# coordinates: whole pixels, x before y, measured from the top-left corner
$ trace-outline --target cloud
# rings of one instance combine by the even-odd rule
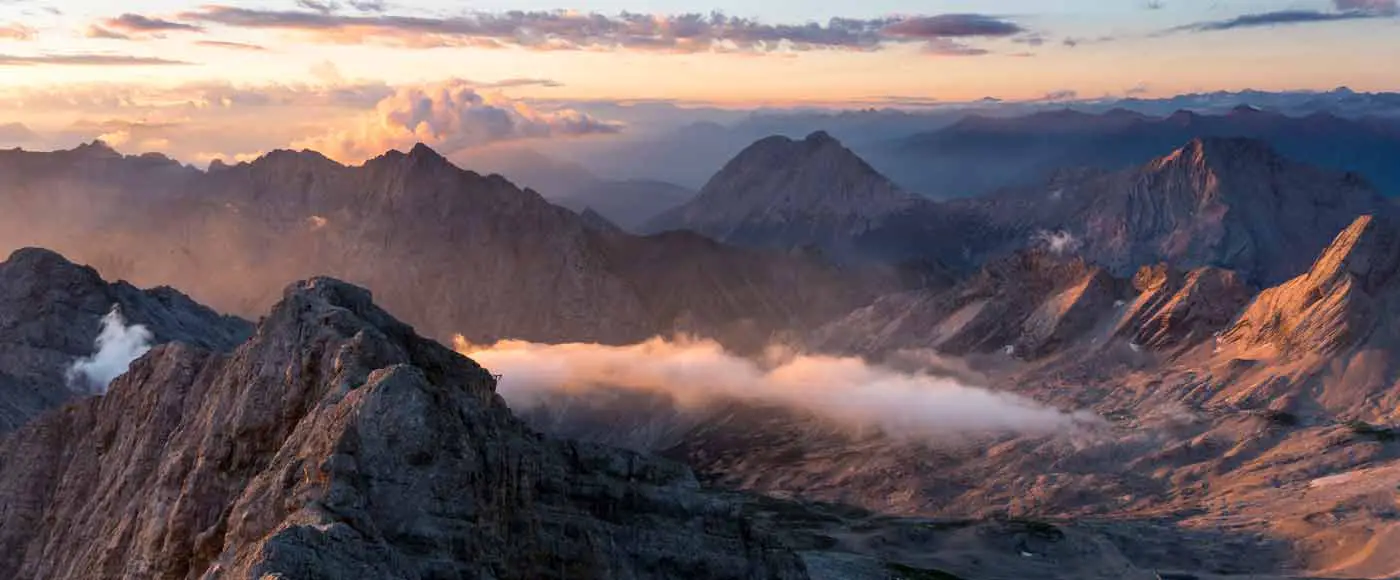
[[[118,307],[114,306],[101,322],[101,330],[95,341],[96,352],[92,355],[75,361],[67,372],[68,381],[73,388],[82,392],[96,394],[105,394],[111,382],[128,370],[131,363],[150,350],[153,335],[146,327],[139,325],[128,326]]]
[[[25,125],[17,122],[11,122],[9,123],[0,123],[0,145],[9,146],[33,142],[40,137]]]
[[[94,139],[99,140],[113,147],[134,153],[169,150],[171,142],[169,137],[182,127],[182,123],[136,120],[111,119],[102,122],[78,121],[68,128],[69,133],[89,136],[83,140]]]
[[[483,87],[494,88],[510,88],[531,86],[535,86],[547,88],[556,88],[563,87],[564,84],[554,80],[548,79],[524,78],[510,78],[482,85]]]
[[[468,148],[510,141],[564,136],[568,137],[616,133],[622,130],[622,126],[570,109],[544,111],[494,93],[480,92],[477,84],[458,79],[420,87],[404,87],[378,103],[374,114],[356,126],[293,145],[315,149],[333,158],[347,162],[361,161],[392,149],[405,149],[422,142],[448,153]]]
[[[203,31],[202,27],[197,25],[150,17],[129,13],[102,21],[103,26],[110,29],[133,33],[153,33],[179,31],[187,31],[194,32]]]
[[[1044,248],[1056,255],[1063,255],[1075,253],[1082,247],[1082,241],[1069,232],[1063,230],[1052,232],[1040,230],[1032,238],[1033,244]],[[1058,199],[1062,192],[1052,192],[1053,198]]]
[[[369,12],[379,13],[387,11],[387,4],[382,0],[349,0],[351,7],[362,12]]]
[[[1381,15],[1395,15],[1400,12],[1400,3],[1395,0],[1333,0],[1337,10],[1348,12],[1358,12]]]
[[[961,435],[1015,433],[1050,434],[1097,422],[1093,415],[1065,413],[1019,396],[980,388],[953,377],[919,372],[905,372],[870,364],[855,358],[804,355],[773,349],[765,360],[755,361],[730,354],[713,341],[655,339],[629,347],[588,344],[548,345],[508,341],[489,346],[472,345],[457,337],[455,349],[502,377],[497,389],[516,412],[531,415],[543,408],[556,416],[609,399],[609,393],[636,393],[668,396],[682,413],[703,412],[713,404],[738,401],[764,406],[777,406],[816,416],[832,424],[855,431],[878,430],[888,435],[939,440]],[[638,417],[613,415],[615,421],[636,421]],[[648,447],[649,441],[639,441],[636,447]]]
[[[1336,11],[1328,12],[1313,10],[1283,10],[1246,14],[1228,19],[1196,23],[1171,29],[1166,32],[1206,32],[1263,27],[1395,17],[1400,10],[1396,0],[1333,0]]]
[[[124,55],[98,54],[48,54],[33,56],[27,56],[0,54],[0,66],[30,66],[53,65],[88,66],[140,66],[163,65],[185,65],[194,64],[189,62],[155,57],[143,57]]]
[[[296,6],[324,14],[329,14],[338,11],[340,7],[337,2],[330,2],[314,0],[296,0]]]
[[[824,23],[772,24],[717,13],[705,14],[653,15],[624,12],[616,16],[568,11],[514,11],[499,13],[479,12],[457,17],[438,18],[385,15],[347,15],[324,10],[278,11],[215,5],[180,14],[182,20],[240,28],[280,30],[304,34],[317,41],[336,43],[374,42],[405,47],[471,46],[476,47],[521,47],[539,50],[585,50],[621,48],[651,51],[690,52],[719,51],[769,52],[782,49],[801,50],[878,50],[886,44],[953,38],[998,37],[1014,35],[1026,31],[1015,23],[989,16],[971,14],[871,19],[833,18]]]
[[[98,25],[91,25],[84,34],[87,38],[115,40],[131,40],[134,38],[127,34],[118,32]]]
[[[1013,36],[1027,31],[1022,27],[1012,22],[991,16],[976,14],[946,14],[935,16],[907,18],[890,24],[885,29],[886,33],[898,37],[925,39],[935,38],[996,37]]]
[[[1078,96],[1078,92],[1074,90],[1066,89],[1054,91],[1045,94],[1041,100],[1054,102],[1075,100]]]
[[[215,48],[220,48],[236,50],[255,51],[267,51],[265,47],[259,45],[228,41],[204,40],[198,40],[195,44],[206,47]]]
[[[9,24],[0,25],[0,39],[24,41],[32,40],[37,35],[37,30],[31,27],[18,23],[11,23]]]
[[[925,43],[924,48],[924,53],[942,56],[981,56],[991,54],[988,50],[967,45],[951,39],[933,39]]]

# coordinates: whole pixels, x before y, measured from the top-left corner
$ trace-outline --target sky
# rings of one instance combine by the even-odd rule
[[[0,0],[0,146],[101,136],[119,148],[169,150],[190,161],[245,158],[278,146],[313,146],[347,162],[372,155],[375,149],[415,140],[464,148],[518,140],[619,134],[631,130],[626,120],[595,117],[570,102],[665,102],[683,106],[751,107],[913,105],[995,98],[1011,100],[1153,96],[1220,90],[1324,90],[1344,85],[1360,91],[1400,90],[1393,63],[1400,62],[1400,21],[1395,0],[766,0],[601,0],[563,4],[548,0],[130,0],[119,3],[91,0]]]

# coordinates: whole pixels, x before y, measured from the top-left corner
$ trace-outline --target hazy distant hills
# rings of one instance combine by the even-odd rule
[[[1131,275],[1138,267],[1165,261],[1186,269],[1214,265],[1235,270],[1251,282],[1275,283],[1300,273],[1335,234],[1358,215],[1390,212],[1389,203],[1356,174],[1318,168],[1282,156],[1263,139],[1209,138],[1182,141],[1164,155],[1122,170],[1066,169],[1032,187],[1009,188],[980,197],[934,202],[904,191],[828,134],[818,132],[800,141],[776,136],[757,142],[730,161],[693,200],[646,224],[649,231],[688,229],[732,244],[783,249],[815,248],[838,260],[922,261],[940,268],[968,271],[1017,249],[1042,245],[1056,252],[1081,256],[1119,276]],[[1087,117],[1104,126],[1123,127],[1140,122],[1141,116]]]
[[[1359,173],[1388,196],[1400,195],[1400,166],[1393,161],[1400,155],[1400,124],[1380,118],[1344,118],[1321,112],[1297,118],[1241,105],[1227,114],[1213,115],[1181,111],[1165,117],[1152,117],[1123,108],[1095,114],[1065,109],[1009,118],[970,116],[947,128],[891,141],[868,152],[873,165],[907,188],[934,197],[970,197],[1005,187],[1034,183],[1065,167],[1086,167],[1115,170],[1150,161],[1195,138],[1240,137],[1260,139],[1292,159],[1326,168]]]
[[[430,334],[444,338],[458,332],[478,341],[513,338],[627,343],[683,328],[764,341],[768,332],[810,325],[862,302],[885,283],[880,277],[852,277],[809,258],[693,242],[680,235],[643,238],[592,227],[584,218],[498,176],[487,177],[457,168],[427,147],[385,154],[358,167],[342,166],[314,152],[276,151],[250,163],[214,166],[206,173],[155,160],[122,156],[99,144],[55,153],[0,152],[0,195],[17,211],[0,215],[0,244],[53,246],[112,275],[150,284],[174,284],[227,311],[250,314],[271,305],[285,281],[317,274],[332,274],[367,285],[392,309]],[[642,255],[652,265],[643,273],[630,267]],[[716,285],[735,290],[721,293],[700,290]],[[654,294],[666,294],[666,304],[655,303]]]
[[[550,199],[553,203],[580,212],[590,209],[605,217],[626,231],[635,232],[643,231],[645,224],[660,215],[693,199],[697,192],[666,182],[637,180],[633,181],[598,181]]]
[[[639,179],[633,180],[614,180],[601,178],[580,165],[556,159],[532,150],[516,148],[502,151],[487,151],[465,155],[461,162],[465,168],[484,174],[493,173],[502,175],[521,187],[532,189],[551,202],[581,213],[589,209],[627,231],[638,232],[642,224],[665,211],[680,205],[694,196],[695,192],[684,187],[663,181]]]

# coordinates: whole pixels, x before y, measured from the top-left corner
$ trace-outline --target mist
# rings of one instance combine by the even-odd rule
[[[863,432],[875,429],[889,435],[938,440],[952,435],[987,434],[1053,434],[1098,421],[1090,413],[1067,413],[1015,395],[993,391],[952,378],[873,365],[857,358],[809,355],[774,349],[756,361],[726,352],[720,344],[709,340],[653,339],[640,344],[619,347],[590,344],[549,345],[515,341],[500,342],[490,346],[473,345],[458,337],[455,349],[502,376],[497,389],[511,407],[522,414],[564,405],[595,394],[610,399],[615,391],[666,395],[682,409],[701,409],[707,404],[729,400],[782,407],[819,416],[838,426]],[[617,417],[619,425],[636,419]]]
[[[101,329],[95,340],[95,353],[88,357],[77,360],[68,369],[67,376],[70,386],[78,391],[94,394],[105,394],[111,382],[129,369],[131,363],[151,349],[152,334],[145,326],[139,325],[128,326],[118,307],[114,306],[110,312],[103,317]]]

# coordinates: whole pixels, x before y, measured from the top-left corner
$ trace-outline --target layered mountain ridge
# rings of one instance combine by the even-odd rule
[[[1006,118],[971,115],[948,127],[891,141],[869,152],[876,165],[902,185],[937,198],[977,196],[1004,188],[1032,185],[1067,167],[1090,167],[1111,172],[1146,163],[1195,138],[1247,138],[1260,140],[1291,158],[1335,171],[1353,171],[1364,175],[1388,196],[1400,195],[1400,176],[1391,160],[1400,149],[1400,132],[1385,118],[1345,118],[1326,113],[1292,116],[1245,105],[1220,114],[1205,114],[1182,109],[1165,116],[1146,115],[1123,109],[1091,113],[1067,109]]]
[[[168,286],[144,291],[124,282],[107,284],[93,269],[72,264],[60,255],[41,249],[30,248],[17,251],[0,264],[0,433],[10,432],[40,413],[87,394],[81,386],[71,384],[64,371],[77,360],[93,354],[103,317],[115,308],[129,324],[145,326],[155,344],[177,341],[211,350],[230,350],[249,335],[253,327],[246,321],[217,314]]]
[[[49,154],[0,152],[0,167],[15,167],[0,192],[23,211],[1,217],[0,243],[53,246],[112,275],[146,283],[175,284],[221,309],[251,315],[271,305],[285,280],[331,273],[374,288],[387,305],[431,334],[444,339],[458,333],[483,343],[503,338],[628,343],[684,329],[714,335],[742,325],[746,337],[814,325],[864,301],[893,282],[884,275],[850,276],[817,260],[783,253],[694,244],[672,236],[642,238],[601,227],[497,176],[483,176],[460,169],[421,144],[406,153],[393,151],[357,167],[342,166],[314,152],[275,151],[255,161],[212,168],[208,173],[182,171],[167,183],[165,166],[148,171],[145,160],[64,152]],[[701,294],[687,290],[717,283],[736,291]],[[645,273],[629,266],[635,256],[648,256],[651,266]],[[652,309],[652,293],[667,295],[665,310]],[[729,261],[764,264],[753,268],[726,268]],[[130,179],[102,180],[109,171],[129,175]],[[677,286],[656,287],[658,279]],[[781,305],[804,304],[801,310]]]

